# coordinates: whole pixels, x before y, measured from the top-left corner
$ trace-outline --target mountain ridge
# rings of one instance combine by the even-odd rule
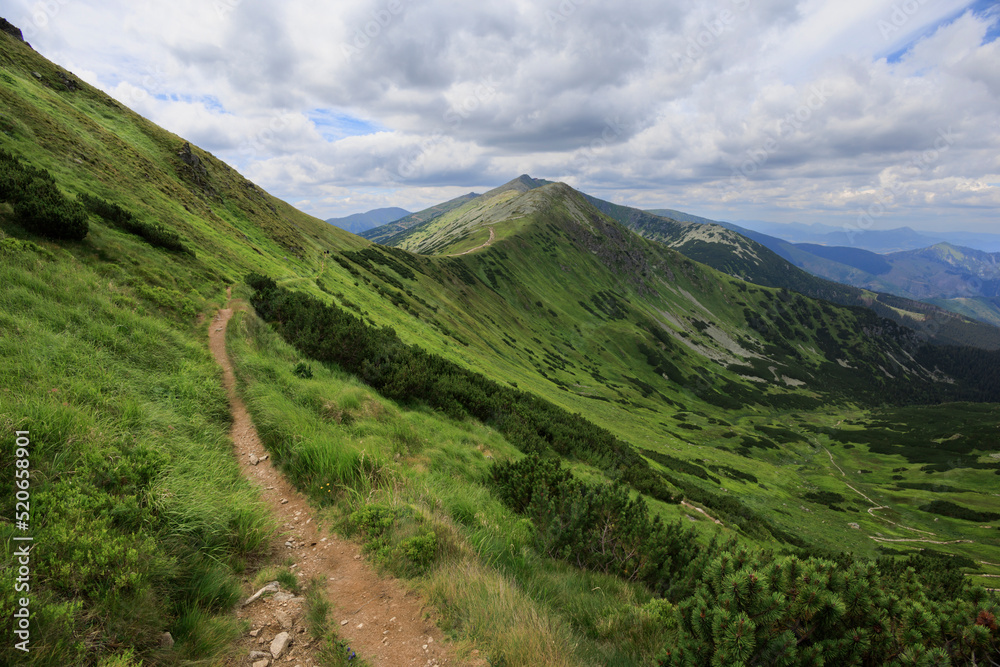
[[[410,211],[396,207],[376,208],[363,213],[358,213],[343,217],[326,219],[327,223],[332,224],[352,233],[358,234],[412,215]]]
[[[411,228],[445,213],[464,204],[480,195],[474,191],[448,201],[411,214],[393,222],[361,232],[360,237],[376,242],[391,245],[394,239],[403,237]]]
[[[499,187],[493,197],[483,197],[423,225],[419,235],[411,236],[408,249],[440,256],[451,254],[461,247],[482,247],[481,239],[489,227],[496,231],[496,239],[490,246],[463,258],[467,262],[488,262],[489,266],[478,269],[497,291],[502,279],[518,272],[490,259],[494,255],[505,257],[516,250],[520,258],[515,264],[539,265],[543,258],[525,256],[524,248],[539,247],[554,248],[553,242],[582,244],[583,255],[593,255],[606,261],[606,269],[620,282],[627,279],[639,299],[657,293],[653,259],[649,259],[651,251],[663,261],[659,244],[642,246],[643,250],[628,240],[631,233],[593,207],[592,198],[560,183],[525,188],[525,182],[515,179],[509,187]],[[910,351],[892,353],[899,358],[910,355],[917,347],[916,332],[901,328],[897,336],[912,337]],[[641,219],[663,220],[645,213],[605,204],[618,214],[633,213]],[[701,225],[676,223],[682,229],[704,229]],[[702,352],[712,349],[718,342],[711,342],[706,346],[694,346]],[[524,278],[513,282],[519,285],[539,280]],[[746,363],[746,359],[729,357],[732,363]],[[833,364],[826,373],[841,374]],[[559,280],[551,274],[540,282]],[[887,368],[895,361],[872,365]],[[656,318],[654,308],[643,316]],[[865,327],[886,327],[873,322]],[[581,295],[581,303],[594,295]],[[720,233],[732,233],[720,227]],[[925,369],[928,378],[934,374]],[[595,244],[595,237],[604,240]],[[566,223],[554,223],[565,218]]]
[[[880,255],[860,248],[794,243],[727,223],[719,223],[767,247],[792,264],[820,278],[874,292],[882,292],[913,301],[927,302],[939,309],[955,313],[995,327],[1000,321],[1000,311],[992,301],[998,289],[996,262],[997,253],[989,253],[942,242],[929,247]],[[985,340],[992,340],[995,336],[990,330],[977,327],[965,334],[955,331],[955,342],[970,342],[970,334],[977,335]],[[965,267],[955,258],[964,254],[977,259]],[[910,304],[910,309],[920,313],[920,307]]]
[[[989,349],[1000,349],[1000,330],[982,321],[974,321],[936,305],[843,284],[819,277],[797,266],[804,256],[815,256],[789,243],[727,223],[701,222],[708,219],[693,216],[691,221],[683,222],[584,195],[592,205],[636,232],[681,251],[684,255],[722,271],[765,286],[786,288],[843,305],[869,307],[877,313],[945,344],[974,345]],[[467,201],[443,214],[413,225],[403,233],[383,240],[387,244],[418,252],[461,252],[481,245],[488,240],[487,221],[482,211],[495,196],[511,197],[510,192],[523,193],[549,183],[523,175],[476,199]],[[851,251],[854,263],[878,261],[865,251]],[[442,244],[442,239],[452,239],[450,244]],[[462,235],[453,233],[462,228]]]

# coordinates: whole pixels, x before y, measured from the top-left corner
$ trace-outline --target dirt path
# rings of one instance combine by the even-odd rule
[[[724,525],[721,521],[715,518],[710,515],[703,509],[695,506],[689,503],[685,500],[682,500],[680,504],[684,506],[700,513],[706,517],[711,520],[716,524],[720,525]]]
[[[398,580],[378,576],[361,554],[358,546],[318,528],[310,505],[271,464],[243,402],[236,392],[233,370],[225,350],[225,332],[233,309],[221,309],[210,326],[210,349],[222,368],[234,420],[231,435],[242,474],[258,487],[281,527],[271,546],[273,562],[281,562],[287,557],[293,560],[292,570],[298,574],[303,584],[318,576],[326,582],[326,596],[332,605],[328,621],[357,654],[375,667],[401,667],[409,665],[460,665],[453,647],[443,642],[443,636],[419,596],[405,589]],[[263,597],[241,608],[238,615],[251,621],[251,634],[243,638],[241,649],[269,653],[272,640],[284,630],[291,636],[291,648],[270,664],[306,667],[318,664],[319,645],[309,639],[302,616],[304,600],[285,594]],[[237,664],[256,664],[264,658],[252,656]]]
[[[883,543],[921,543],[941,545],[945,545],[967,543],[974,543],[974,541],[962,539],[946,541],[941,541],[912,538],[886,538],[871,536],[869,536],[872,540]]]
[[[495,232],[492,226],[489,230],[490,235],[488,240],[483,244],[458,254],[449,256],[460,256],[468,254],[472,252],[480,249],[485,248],[491,245],[495,239]]]
[[[891,509],[889,506],[880,505],[875,501],[849,483],[844,481],[845,485],[873,505],[867,511],[869,515],[876,519],[890,524],[902,529],[927,535],[936,536],[936,533],[906,526],[877,515],[876,511]],[[869,536],[872,540],[883,542],[889,541],[900,542],[917,542],[921,541],[933,544],[947,544],[969,541],[963,540],[955,542],[944,542],[928,540],[906,539],[892,539]],[[832,465],[839,471],[842,477],[846,478],[846,474],[842,468],[835,462],[831,452],[824,447]]]

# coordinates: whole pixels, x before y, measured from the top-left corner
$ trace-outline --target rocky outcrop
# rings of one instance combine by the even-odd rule
[[[182,173],[207,195],[212,198],[218,198],[218,193],[210,184],[208,171],[205,164],[199,156],[195,154],[189,142],[185,142],[182,147],[177,153],[183,164]]]
[[[0,18],[0,31],[1,31],[11,36],[19,41],[24,42],[22,31],[18,28],[3,18]]]

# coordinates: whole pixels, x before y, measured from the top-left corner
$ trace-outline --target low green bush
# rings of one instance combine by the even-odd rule
[[[89,211],[99,216],[114,227],[142,238],[152,245],[176,252],[195,255],[182,241],[180,236],[176,233],[166,229],[159,223],[151,223],[140,220],[131,212],[114,203],[108,202],[98,197],[83,193],[77,198],[83,206]]]
[[[59,189],[50,173],[24,164],[12,154],[0,148],[0,200],[10,202],[13,206],[16,222],[28,231],[48,238],[80,241],[90,233],[86,210],[77,202],[70,200]]]
[[[980,523],[984,523],[1000,519],[1000,513],[990,512],[982,512],[958,505],[949,501],[935,500],[919,507],[920,510],[931,513],[954,518]]]
[[[972,664],[1000,650],[1000,636],[990,622],[1000,611],[1000,605],[981,588],[963,586],[959,597],[942,603],[931,600],[913,568],[885,576],[873,562],[839,564],[817,558],[782,556],[740,548],[719,553],[701,574],[694,593],[677,606],[678,627],[677,640],[659,654],[659,665],[692,667],[703,665],[929,665]]]
[[[579,481],[557,460],[530,455],[517,462],[496,462],[491,469],[491,488],[506,506],[532,520],[540,549],[543,553],[586,569],[617,575],[627,580],[640,581],[657,594],[681,597],[699,563],[694,530],[679,523],[667,525],[657,516],[652,517],[642,496],[632,499],[622,485],[592,485]]]

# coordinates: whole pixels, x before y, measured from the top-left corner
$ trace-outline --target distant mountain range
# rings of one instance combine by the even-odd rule
[[[904,227],[888,230],[853,230],[842,227],[819,224],[808,225],[799,223],[773,223],[755,220],[736,220],[740,227],[779,238],[794,243],[811,243],[820,245],[854,247],[880,253],[886,253],[922,249],[942,242],[957,246],[963,246],[986,252],[1000,252],[1000,234],[996,234],[956,231],[919,231]],[[683,216],[688,215],[669,209],[658,209],[651,212],[670,217],[676,212]],[[708,219],[689,216],[675,219],[697,221],[703,222]]]
[[[857,246],[822,245],[814,243],[796,243],[729,223],[713,221],[661,208],[657,214],[678,214],[698,223],[721,225],[759,243],[794,265],[818,277],[859,288],[927,302],[950,311],[996,326],[1000,326],[1000,253],[992,253],[942,242],[915,249],[879,254]],[[893,238],[900,243],[907,239],[926,238],[907,228],[885,232],[869,232],[888,242]],[[958,232],[958,236],[977,236],[985,238],[990,236]],[[837,232],[824,234],[824,238],[837,238]]]
[[[396,207],[374,209],[364,213],[355,214],[341,218],[330,218],[325,221],[352,233],[357,234],[402,218],[411,214],[412,212]]]

